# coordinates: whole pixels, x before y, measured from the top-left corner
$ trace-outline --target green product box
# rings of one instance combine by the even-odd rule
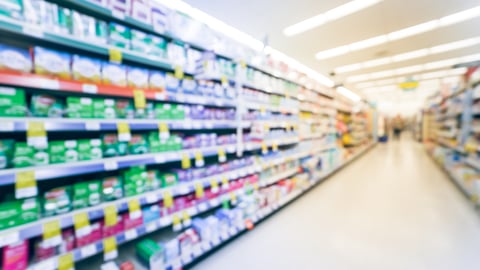
[[[156,190],[162,187],[162,182],[160,178],[158,176],[157,171],[149,170],[148,172],[147,170],[147,175],[145,185],[145,190],[148,191]]]
[[[121,177],[117,176],[113,176],[111,177],[107,177],[103,179],[102,183],[102,187],[103,201],[109,201],[121,199],[123,196],[123,187],[122,189],[123,183]]]
[[[174,185],[178,183],[178,177],[176,173],[165,173],[161,175],[162,187],[169,187]]]
[[[171,110],[171,119],[176,120],[181,120],[185,119],[185,108],[183,105],[179,105],[175,104],[176,105],[172,105]]]
[[[101,159],[103,157],[102,142],[100,139],[85,139],[83,140],[78,140],[78,150],[77,148],[78,154],[78,158],[80,161]]]
[[[173,135],[174,136],[170,136],[166,141],[167,145],[167,151],[177,151],[182,150],[183,147],[182,140],[179,136]]]
[[[128,152],[130,155],[143,154],[148,153],[149,148],[148,147],[147,141],[144,135],[136,134],[132,134],[131,139],[128,143]]]
[[[50,216],[62,214],[71,211],[72,201],[70,196],[71,192],[71,186],[67,186],[65,187],[61,187],[52,189],[44,193],[43,200],[43,216]]]
[[[124,172],[124,189],[125,195],[126,197],[133,196],[140,194],[144,192],[145,192],[145,186],[147,175],[147,173],[145,169],[145,166],[135,166]]]
[[[152,36],[144,32],[132,29],[131,32],[131,50],[146,54],[150,53],[150,51],[152,47]]]
[[[49,143],[48,150],[50,159],[50,163],[54,164],[59,163],[65,163],[74,162],[79,160],[78,145],[77,140],[67,140],[65,141],[54,141]]]
[[[130,47],[131,33],[130,29],[122,25],[115,23],[110,23],[109,26],[109,41],[108,39],[109,44],[117,47],[120,48],[128,49]]]
[[[147,264],[150,269],[157,269],[164,268],[163,264],[165,260],[164,249],[157,243],[150,239],[144,239],[136,245],[136,253],[140,260]]]
[[[156,36],[152,36],[151,39],[151,43],[150,54],[158,57],[166,59],[167,57],[167,42],[164,38]]]
[[[166,152],[167,150],[166,140],[162,142],[159,137],[159,132],[150,132],[148,138],[148,142],[151,154],[152,153]]]
[[[10,139],[2,139],[4,140],[0,140],[0,169],[3,169],[12,167],[13,163],[14,149],[15,145],[15,141]]]
[[[158,103],[156,104],[155,105],[155,118],[161,120],[167,120],[172,119],[171,113],[172,109],[172,105],[170,104],[165,103],[163,104]]]
[[[0,117],[20,117],[25,116],[27,110],[25,97],[25,93],[23,89],[19,89],[6,87],[0,87]]]
[[[33,95],[31,99],[30,110],[33,116],[40,117],[62,117],[64,109],[64,105],[60,99],[52,96],[46,95]]]
[[[111,99],[93,99],[93,117],[95,118],[108,119],[113,119],[117,118],[116,113],[115,100]]]
[[[40,216],[40,204],[36,198],[31,198],[24,200],[17,200],[0,203],[0,230],[2,230],[13,227],[21,225],[38,220]]]
[[[74,184],[73,189],[73,208],[76,209],[97,205],[101,202],[102,192],[102,186],[100,181],[96,180],[95,181],[83,182]]]
[[[92,100],[91,98],[77,97],[68,97],[67,100],[67,107],[68,117],[71,118],[93,118],[93,109]]]
[[[13,161],[14,167],[18,168],[25,167],[41,165],[45,165],[49,164],[49,157],[48,153],[47,148],[41,148],[37,147],[29,146],[24,142],[16,142],[15,144],[14,157]]]
[[[119,143],[117,134],[104,134],[102,137],[102,141],[101,143],[103,151],[103,157],[107,158],[108,157],[123,156],[127,154],[128,144],[128,142],[120,142]]]
[[[3,0],[1,1],[0,2],[0,15],[8,17],[15,19],[20,20],[23,18],[23,1],[21,0]]]
[[[131,101],[129,100],[117,100],[115,103],[116,112],[117,118],[127,119],[131,119],[134,118],[135,114],[135,109]]]
[[[87,15],[82,14],[74,10],[72,15],[73,19],[72,30],[72,35],[80,39],[91,41],[97,43],[105,44],[107,40],[108,34],[107,26],[106,22],[99,20]]]
[[[135,112],[135,118],[140,119],[155,119],[155,115],[154,104],[151,102],[147,102],[146,107],[143,109],[136,109]]]

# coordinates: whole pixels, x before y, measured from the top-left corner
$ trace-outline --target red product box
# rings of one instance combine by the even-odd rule
[[[28,263],[28,242],[29,241],[25,240],[18,243],[3,247],[3,262],[2,269],[7,270],[22,270],[27,269]]]
[[[125,262],[120,265],[120,270],[134,270],[135,268],[133,263],[129,261]]]
[[[118,215],[117,218],[117,224],[110,226],[105,226],[103,221],[102,220],[103,230],[103,238],[106,238],[111,236],[116,235],[124,231],[124,224],[123,217],[122,215]]]
[[[130,214],[129,213],[125,213],[121,216],[123,217],[123,222],[124,230],[128,230],[134,228],[135,228],[143,224],[143,218],[141,215],[139,218],[133,219],[130,218]]]
[[[76,245],[77,247],[81,247],[92,243],[101,240],[103,231],[102,226],[102,222],[98,221],[91,224],[91,230],[90,234],[84,236],[79,238],[76,238]]]

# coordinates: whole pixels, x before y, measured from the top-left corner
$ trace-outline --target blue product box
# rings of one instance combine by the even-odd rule
[[[146,208],[142,210],[143,220],[143,222],[144,224],[152,222],[159,219],[160,217],[160,209],[158,205],[153,205],[151,206]]]
[[[32,69],[32,61],[31,56],[28,50],[19,48],[12,47],[0,44],[0,70],[10,70],[29,73]]]

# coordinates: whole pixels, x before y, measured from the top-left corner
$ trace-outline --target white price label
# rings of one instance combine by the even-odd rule
[[[207,241],[203,241],[201,245],[202,245],[203,252],[204,250],[205,252],[211,249],[211,244]]]
[[[157,225],[156,222],[151,222],[147,224],[146,227],[146,231],[148,232],[152,232],[156,230],[157,229]]]
[[[112,15],[117,18],[123,20],[125,19],[125,13],[121,11],[114,9],[112,9]]]
[[[41,243],[42,247],[47,248],[54,247],[60,245],[62,243],[62,239],[61,235],[59,235],[54,237],[53,237],[42,241]]]
[[[219,205],[220,203],[220,201],[216,198],[214,198],[210,200],[210,203],[212,207],[215,207]]]
[[[221,241],[219,237],[214,238],[212,240],[212,244],[215,246],[219,245]]]
[[[154,158],[156,163],[165,163],[166,159],[164,155],[162,154],[158,154],[157,156],[156,154]]]
[[[192,258],[191,253],[184,253],[186,254],[182,254],[181,258],[182,257],[183,266],[184,265],[189,264],[192,260]]]
[[[183,230],[182,229],[182,224],[177,224],[173,226],[173,231],[176,232]]]
[[[91,233],[92,229],[90,225],[86,225],[88,226],[85,226],[75,231],[75,233],[78,239],[79,238],[83,237]]]
[[[228,231],[222,231],[220,235],[221,239],[224,241],[226,241],[229,237]]]
[[[193,128],[196,129],[201,129],[202,127],[202,123],[197,121],[193,122]]]
[[[207,204],[205,203],[200,203],[198,206],[198,208],[199,212],[203,212],[207,210],[208,208]]]
[[[19,242],[20,240],[19,232],[17,231],[6,234],[0,235],[0,247],[6,246],[11,244]]]
[[[107,261],[115,259],[118,257],[118,250],[116,249],[114,250],[104,254],[104,261]]]
[[[125,239],[127,240],[131,240],[137,238],[138,235],[136,229],[132,229],[125,231]]]
[[[153,193],[150,193],[146,195],[146,199],[147,203],[153,203],[158,201],[158,197],[157,194]]]
[[[23,198],[27,198],[36,196],[38,193],[37,185],[32,187],[18,188],[15,191],[15,197],[18,199]]]
[[[57,269],[57,257],[54,257],[49,259],[43,260],[35,264],[32,269],[35,270],[52,270]]]
[[[166,100],[166,94],[162,92],[160,93],[155,93],[155,99],[158,100]]]
[[[1,126],[0,124],[0,131],[5,131],[7,132],[14,131],[14,126],[15,128],[14,122],[4,122],[4,124],[3,122]]]
[[[160,218],[159,222],[160,226],[164,227],[170,225],[172,222],[172,218],[169,216],[161,218]]]
[[[89,131],[96,131],[100,130],[100,123],[98,122],[86,122],[85,125],[85,129]]]
[[[91,244],[86,246],[82,248],[81,247],[80,253],[81,251],[81,256],[82,258],[86,258],[91,256],[93,255],[97,252],[95,244]]]
[[[141,210],[137,210],[139,211],[130,212],[129,215],[130,219],[134,220],[135,219],[141,218],[142,217],[142,213]]]
[[[234,227],[230,227],[229,230],[229,234],[232,236],[237,234],[237,229]]]
[[[116,161],[112,160],[106,160],[108,161],[104,161],[104,168],[106,171],[117,170],[118,168],[118,163]]]
[[[97,94],[98,90],[98,87],[96,85],[90,84],[83,84],[82,86],[82,90],[84,93]]]

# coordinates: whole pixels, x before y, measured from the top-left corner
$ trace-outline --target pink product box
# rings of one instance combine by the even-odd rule
[[[103,238],[105,238],[116,235],[123,232],[124,230],[124,226],[123,217],[122,215],[118,215],[117,218],[117,224],[110,226],[105,226],[103,222],[102,221],[103,229]]]
[[[103,236],[102,221],[98,221],[91,224],[91,230],[90,234],[84,236],[76,239],[76,245],[77,247],[81,247],[95,242],[101,240]]]
[[[12,244],[3,248],[3,262],[2,269],[7,270],[22,270],[27,269],[28,263],[28,241],[27,240],[14,244]]]
[[[141,215],[140,217],[135,219],[131,219],[129,213],[125,213],[124,215],[123,213],[123,220],[124,230],[128,230],[142,225],[143,223],[143,219]]]

